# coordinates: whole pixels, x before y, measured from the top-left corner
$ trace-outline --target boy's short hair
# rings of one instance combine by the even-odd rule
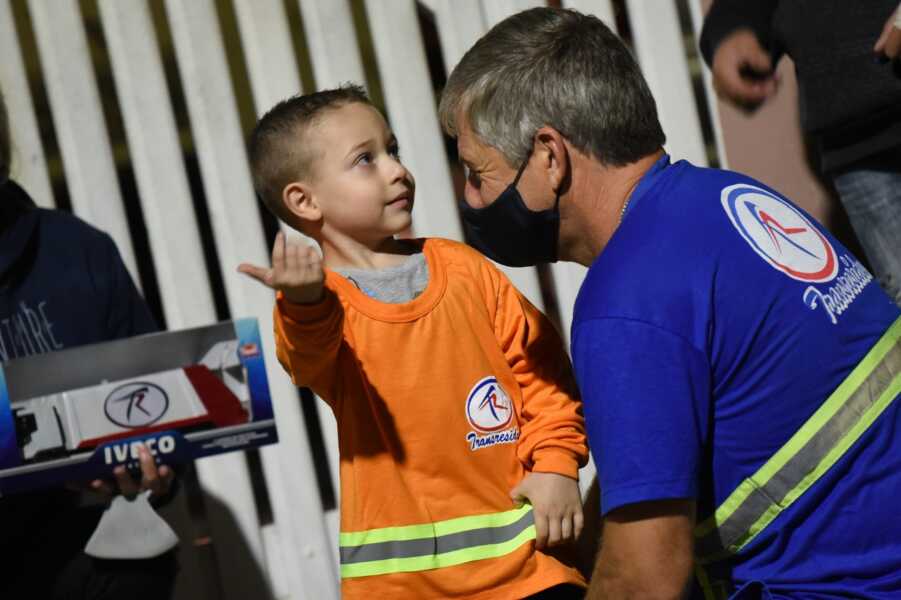
[[[259,120],[250,136],[249,145],[249,157],[255,191],[270,211],[282,220],[290,222],[294,220],[283,205],[282,192],[287,184],[310,176],[315,158],[310,146],[303,138],[304,133],[328,111],[353,103],[372,104],[364,89],[360,85],[346,84],[334,89],[325,90],[305,95],[297,95],[279,102]]]

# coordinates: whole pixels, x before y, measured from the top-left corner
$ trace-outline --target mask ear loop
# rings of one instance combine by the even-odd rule
[[[530,147],[528,152],[519,169],[511,185],[514,187],[516,187],[528,164],[532,153],[532,148]]]

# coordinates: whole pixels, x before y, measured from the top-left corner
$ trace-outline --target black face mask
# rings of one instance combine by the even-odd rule
[[[508,266],[521,267],[546,262],[556,262],[559,230],[559,191],[553,208],[535,212],[528,208],[516,187],[529,161],[528,156],[518,171],[514,180],[497,198],[491,205],[483,208],[473,208],[464,201],[460,203],[464,227],[468,243],[495,261]]]

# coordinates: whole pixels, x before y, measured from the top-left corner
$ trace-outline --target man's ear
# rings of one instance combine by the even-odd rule
[[[555,192],[559,193],[568,180],[571,166],[568,148],[565,140],[560,132],[549,126],[543,126],[536,134],[533,152],[540,161],[547,174],[549,184]]]
[[[313,195],[309,186],[301,182],[290,182],[283,188],[282,197],[283,204],[288,211],[302,222],[305,223],[317,222],[321,220],[322,216],[321,210]]]

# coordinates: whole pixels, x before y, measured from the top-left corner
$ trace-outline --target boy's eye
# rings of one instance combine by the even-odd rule
[[[366,165],[371,163],[372,157],[371,153],[367,152],[359,154],[356,159],[354,164],[361,164]]]
[[[400,158],[400,153],[398,144],[392,144],[387,149],[388,154],[397,160],[401,159]]]

